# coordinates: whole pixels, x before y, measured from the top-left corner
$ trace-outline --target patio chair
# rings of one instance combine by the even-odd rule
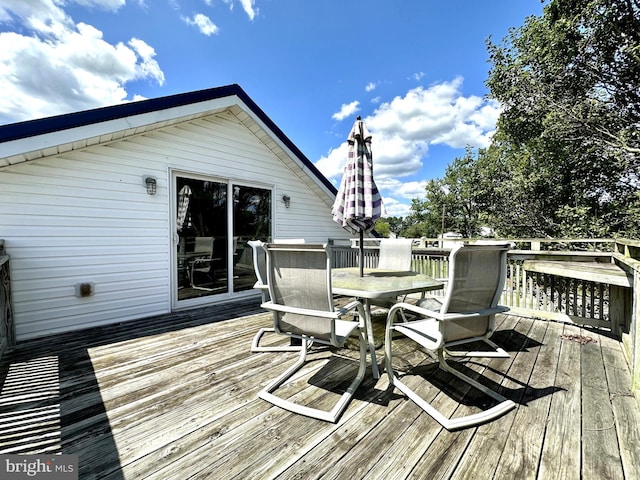
[[[378,270],[388,270],[404,272],[405,271],[411,271],[412,257],[412,239],[398,239],[384,238],[380,240]],[[389,297],[373,300],[371,304],[387,309],[397,302],[397,297]]]
[[[190,282],[192,288],[202,290],[213,290],[213,288],[203,286],[200,282],[196,282],[196,274],[205,275],[210,279],[212,287],[215,282],[215,275],[214,262],[220,260],[220,258],[214,258],[214,253],[215,237],[195,237],[195,243],[193,255],[196,257],[191,260],[189,275],[190,273]]]
[[[269,300],[266,266],[266,253],[263,247],[264,243],[259,240],[247,241],[253,252],[253,264],[255,273],[257,280],[252,288],[260,290],[263,304]],[[262,336],[266,333],[275,333],[274,327],[266,327],[260,329],[256,334],[253,339],[251,347],[251,352],[270,352],[299,351],[301,347],[298,345],[265,347],[259,345]],[[273,243],[294,244],[305,243],[305,239],[275,239]]]
[[[391,308],[388,315],[385,337],[386,368],[390,382],[447,429],[451,430],[476,425],[494,419],[515,407],[513,402],[457,370],[447,363],[445,356],[492,357],[509,357],[507,353],[488,338],[493,334],[495,314],[508,311],[507,307],[498,305],[506,277],[506,256],[511,244],[489,245],[458,245],[450,252],[447,290],[443,298],[427,297],[416,304],[398,303]],[[490,409],[463,417],[448,419],[427,401],[406,385],[394,371],[392,365],[393,355],[392,340],[405,336],[422,347],[437,360],[440,368],[450,373],[499,402]],[[474,342],[483,342],[491,351],[451,351],[452,347],[457,347]],[[398,312],[409,312],[419,317],[408,321],[405,316],[396,323]]]
[[[412,239],[395,239],[385,238],[380,240],[378,269],[392,270],[397,271],[411,271],[412,255]]]
[[[326,421],[335,422],[347,406],[364,377],[366,366],[367,343],[365,337],[364,312],[360,301],[353,301],[341,308],[334,308],[331,284],[330,252],[326,245],[302,244],[295,245],[281,244],[266,244],[268,285],[271,300],[261,306],[273,312],[273,325],[276,333],[302,340],[302,345],[298,361],[258,393],[259,397],[275,405],[292,412]],[[277,396],[273,393],[307,363],[306,359],[309,347],[314,343],[342,348],[347,338],[354,335],[358,335],[360,346],[360,358],[358,371],[355,377],[332,409],[328,411],[310,407]],[[341,319],[357,308],[359,321]],[[322,369],[315,376],[321,375]]]

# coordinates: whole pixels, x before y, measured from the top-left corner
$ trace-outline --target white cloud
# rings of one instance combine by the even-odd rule
[[[255,9],[254,8],[255,0],[240,0],[240,2],[245,12],[249,17],[250,21],[254,19],[257,13]]]
[[[333,114],[332,117],[334,119],[340,121],[344,120],[346,117],[350,116],[359,111],[359,101],[354,101],[350,103],[342,105],[340,111]]]
[[[371,82],[366,85],[365,90],[366,92],[370,92],[376,89],[377,85],[375,82]]]
[[[410,205],[400,202],[394,198],[390,197],[383,197],[382,201],[385,207],[386,213],[385,217],[407,217],[411,212]]]
[[[121,7],[126,4],[126,0],[74,0],[74,4],[75,3],[85,6],[92,7],[99,7],[107,10],[116,11]],[[63,3],[59,1],[55,2],[53,3]],[[140,4],[143,1],[138,0]]]
[[[335,148],[331,150],[326,157],[323,157],[314,164],[328,179],[332,180],[334,184],[337,183],[337,180],[342,174],[348,151],[346,141]]]
[[[419,81],[424,77],[425,73],[423,72],[416,72],[418,73],[414,73],[411,77],[413,79]]]
[[[135,80],[149,79],[163,85],[164,75],[155,58],[155,49],[140,39],[132,38],[126,43],[111,44],[104,40],[101,31],[85,23],[75,23],[60,7],[64,4],[59,0],[0,0],[0,20],[20,25],[12,32],[0,32],[0,123],[19,121],[120,103],[132,97],[125,89],[127,83]],[[124,0],[81,0],[83,4],[115,10],[124,4]]]
[[[376,181],[378,187],[387,191],[392,191],[395,197],[398,197],[406,200],[410,200],[417,197],[421,197],[425,194],[425,190],[428,182],[424,180],[420,181],[403,182],[396,178],[391,178],[387,177]]]
[[[255,3],[255,0],[224,0],[225,3],[228,4],[230,9],[233,10],[234,4],[236,1],[240,3],[243,9],[248,16],[250,20],[254,20],[254,19],[258,12],[254,7]],[[208,0],[206,4],[209,4]]]
[[[373,136],[372,144],[374,172],[376,183],[383,194],[393,198],[406,200],[424,196],[424,182],[412,182],[404,183],[399,179],[417,174],[422,168],[423,162],[428,161],[429,145],[443,144],[455,149],[470,147],[488,147],[500,112],[500,105],[494,101],[488,101],[474,95],[465,96],[461,93],[462,79],[458,77],[452,81],[435,84],[428,87],[419,86],[382,104],[370,115],[363,120]],[[316,165],[325,176],[338,185],[347,156],[346,133],[345,141],[319,160]],[[334,114],[333,118],[340,119],[346,118],[348,107],[357,105],[357,101],[343,106],[339,114]],[[406,202],[404,207],[386,208],[389,216],[394,209],[408,208]]]
[[[194,17],[185,17],[184,20],[188,25],[192,25],[197,27],[201,33],[207,36],[213,35],[218,33],[219,29],[210,19],[209,17],[201,13],[197,13]]]

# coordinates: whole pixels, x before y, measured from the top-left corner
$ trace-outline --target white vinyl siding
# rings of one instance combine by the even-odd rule
[[[17,338],[21,340],[45,334],[122,321],[168,312],[171,308],[171,263],[172,233],[170,172],[174,170],[274,188],[274,237],[304,237],[310,242],[348,236],[331,218],[329,196],[323,193],[316,182],[300,170],[287,166],[231,113],[227,113],[193,120],[102,145],[97,145],[0,169],[0,235],[11,258],[12,285]],[[75,285],[81,282],[94,282],[95,295],[85,298],[75,297]],[[149,196],[143,185],[144,175],[157,177],[157,195]],[[291,207],[286,209],[280,197],[285,193],[291,197]]]

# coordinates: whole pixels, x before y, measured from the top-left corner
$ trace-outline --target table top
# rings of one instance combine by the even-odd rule
[[[388,297],[439,289],[443,287],[443,282],[417,272],[405,272],[377,269],[365,269],[363,278],[359,276],[359,268],[342,268],[332,269],[332,291],[336,294],[371,299]]]

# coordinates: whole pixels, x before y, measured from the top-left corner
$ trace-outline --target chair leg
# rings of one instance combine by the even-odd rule
[[[431,416],[447,430],[453,430],[470,427],[484,423],[494,419],[515,408],[516,404],[471,378],[463,374],[452,367],[447,363],[444,357],[444,352],[442,348],[438,350],[438,359],[440,368],[448,372],[496,400],[501,402],[490,409],[474,414],[462,417],[454,418],[449,419],[443,415],[434,407],[401,381],[392,369],[392,349],[391,342],[393,329],[388,328],[386,333],[385,346],[386,368],[390,383],[396,387],[410,399]]]
[[[450,421],[454,428],[461,428],[483,423],[498,417],[516,407],[515,403],[480,383],[474,379],[460,372],[449,365],[446,361],[442,348],[439,352],[439,364],[442,369],[462,380],[489,396],[500,403],[485,411],[464,417],[452,419]]]
[[[276,329],[272,328],[261,328],[256,334],[253,339],[251,347],[251,352],[297,352],[301,350],[304,346],[281,346],[267,347],[259,345],[261,338],[265,333],[274,333]]]
[[[360,360],[359,369],[357,375],[331,411],[316,409],[298,404],[281,398],[272,393],[277,389],[297,372],[306,362],[307,349],[305,343],[301,350],[297,362],[288,369],[281,375],[270,383],[262,390],[258,394],[259,398],[264,400],[286,410],[303,415],[321,420],[335,423],[345,409],[364,378],[366,370],[367,342],[363,332],[359,330],[360,354]]]
[[[501,358],[509,358],[510,356],[507,352],[492,341],[488,339],[480,340],[494,349],[491,351],[457,351],[449,350],[448,346],[444,349],[447,355],[453,357],[478,357]]]

